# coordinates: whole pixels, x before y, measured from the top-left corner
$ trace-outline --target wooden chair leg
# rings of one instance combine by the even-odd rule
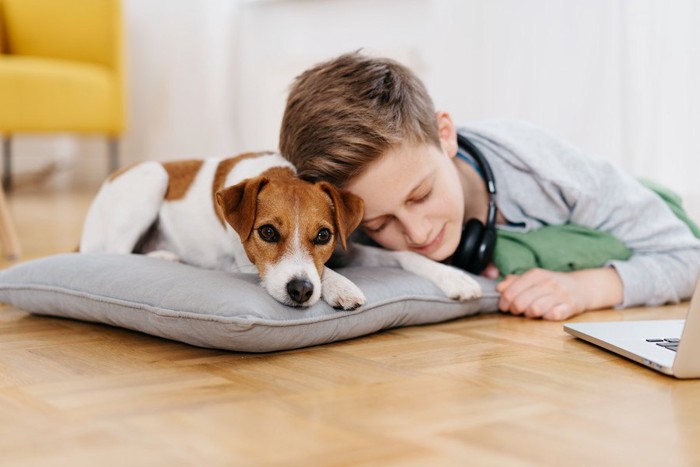
[[[3,139],[3,166],[2,187],[6,192],[10,192],[12,187],[12,170],[11,137],[7,134]]]
[[[6,257],[11,260],[19,259],[21,255],[21,247],[9,209],[6,200],[4,193],[4,190],[0,190],[0,242]]]
[[[119,166],[119,139],[115,138],[108,139],[109,161],[109,171],[108,175],[113,173],[118,170]]]

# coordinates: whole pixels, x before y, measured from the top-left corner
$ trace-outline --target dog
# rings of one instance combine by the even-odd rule
[[[231,158],[139,163],[114,173],[104,182],[87,212],[79,248],[80,253],[139,253],[166,260],[182,262],[205,268],[238,272],[257,272],[266,291],[279,302],[294,307],[311,307],[321,298],[334,308],[351,311],[367,302],[364,294],[353,282],[325,266],[337,246],[347,249],[349,236],[362,220],[363,200],[324,181],[312,183],[299,179],[293,166],[280,153],[254,152]],[[350,265],[367,265],[400,267],[432,280],[451,298],[463,300],[480,295],[480,287],[468,274],[410,252],[394,252],[355,244],[344,262]]]

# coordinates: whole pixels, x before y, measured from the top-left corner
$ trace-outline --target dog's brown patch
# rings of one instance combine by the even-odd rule
[[[292,178],[296,178],[296,174],[291,168],[287,167],[273,167],[261,173],[260,176],[263,176],[271,180],[284,178],[287,179]]]
[[[212,197],[217,217],[218,217],[223,227],[226,223],[221,207],[217,202],[216,193],[223,188],[227,177],[236,164],[244,160],[272,154],[274,153],[267,151],[262,152],[251,152],[242,154],[238,156],[220,161],[216,169],[212,186]]]
[[[169,176],[169,182],[167,191],[165,195],[165,200],[171,201],[183,198],[189,189],[204,162],[203,160],[183,160],[179,161],[167,162],[162,164]]]

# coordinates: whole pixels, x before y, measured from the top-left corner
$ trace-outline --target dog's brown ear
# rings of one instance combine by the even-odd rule
[[[219,207],[224,218],[233,228],[238,234],[243,242],[248,240],[253,229],[256,215],[257,201],[258,194],[262,188],[269,180],[264,177],[254,177],[256,178],[247,179],[235,185],[219,190],[216,194],[216,200]]]
[[[361,222],[364,212],[364,203],[361,198],[345,190],[339,189],[327,182],[317,182],[320,189],[326,193],[331,198],[334,209],[334,219],[338,236],[344,250],[347,246],[347,238],[357,227]]]

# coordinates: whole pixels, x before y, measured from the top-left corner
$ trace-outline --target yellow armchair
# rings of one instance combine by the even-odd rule
[[[118,138],[125,127],[123,50],[121,6],[118,0],[0,0],[0,132],[4,137],[4,159],[3,186],[8,190],[11,182],[11,136],[20,133],[37,133],[68,132],[102,134],[109,140],[110,171],[118,167]]]

